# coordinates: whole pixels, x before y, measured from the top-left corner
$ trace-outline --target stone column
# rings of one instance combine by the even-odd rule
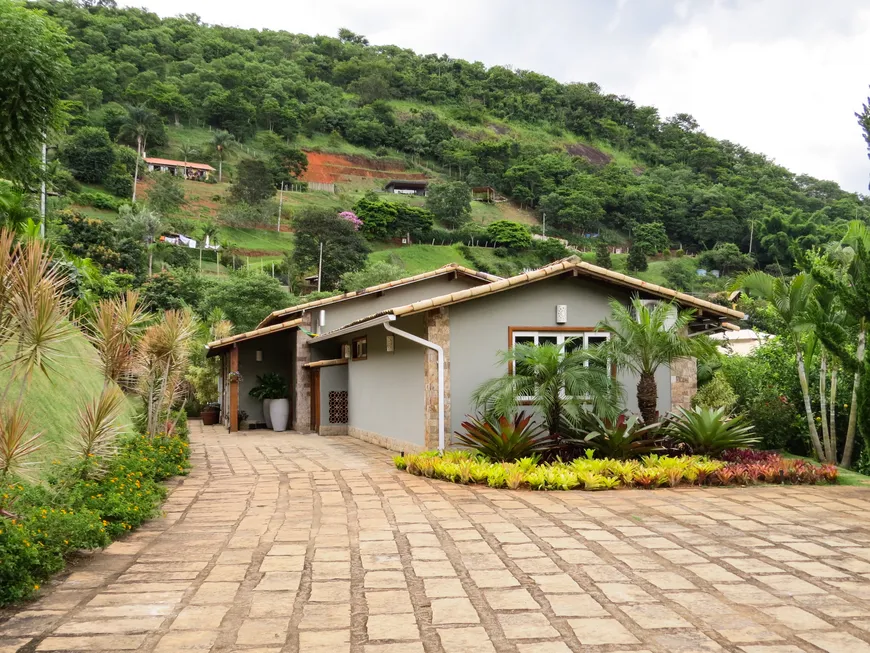
[[[312,339],[301,330],[295,329],[295,355],[293,417],[293,429],[300,432],[311,432],[311,396],[310,371],[302,366],[310,362],[310,350],[307,343]],[[307,312],[302,317],[302,322],[300,326],[308,331],[312,332],[313,313]]]
[[[697,361],[693,358],[683,358],[673,361],[671,367],[671,411],[680,407],[689,409],[693,398],[697,391]]]
[[[424,337],[431,342],[442,347],[444,351],[444,393],[445,401],[444,412],[445,446],[449,446],[451,441],[450,414],[450,336],[449,307],[445,307],[427,312],[425,317],[426,333]],[[427,348],[425,353],[424,366],[424,388],[425,396],[424,411],[425,445],[426,449],[437,449],[439,437],[438,424],[438,378],[437,351]]]

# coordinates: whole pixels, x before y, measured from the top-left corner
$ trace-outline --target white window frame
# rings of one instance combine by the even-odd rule
[[[513,329],[511,333],[511,350],[517,343],[518,338],[533,338],[533,343],[524,343],[539,345],[541,338],[555,338],[557,346],[563,346],[567,340],[577,339],[582,341],[582,350],[588,350],[590,338],[609,340],[611,335],[608,331],[588,330],[579,330],[575,331],[569,330],[529,329],[521,330]],[[534,396],[518,396],[517,400],[528,404],[534,400]],[[511,369],[512,374],[514,368],[512,362]],[[588,361],[584,364],[588,367]]]

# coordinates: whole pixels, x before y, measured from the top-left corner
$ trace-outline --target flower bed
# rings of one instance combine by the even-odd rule
[[[87,473],[99,462],[95,460],[73,466],[55,463],[47,484],[15,482],[4,487],[0,496],[0,605],[26,598],[39,589],[41,583],[64,567],[66,556],[77,550],[105,547],[113,540],[158,514],[160,506],[166,495],[166,488],[158,482],[171,476],[188,473],[189,451],[185,432],[175,436],[160,436],[153,439],[138,435],[121,439],[117,456],[107,460],[99,476]]]
[[[712,485],[717,486],[758,483],[837,483],[837,469],[831,465],[819,466],[800,460],[785,459],[772,452],[763,452],[768,456],[758,457],[759,452],[748,452],[747,459],[751,462],[741,462],[741,452],[727,452],[720,461],[701,456],[673,456],[650,454],[636,460],[596,459],[592,457],[578,458],[570,462],[539,463],[538,457],[526,457],[511,463],[491,462],[472,451],[456,450],[440,454],[436,451],[394,457],[396,468],[413,474],[457,483],[484,484],[494,488],[545,490],[603,490],[623,487],[652,488],[664,486],[673,487],[684,485]]]

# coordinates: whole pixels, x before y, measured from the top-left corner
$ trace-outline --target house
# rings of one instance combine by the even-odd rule
[[[494,188],[490,186],[477,186],[471,188],[472,201],[480,201],[490,203],[494,203],[496,196],[496,192]]]
[[[149,171],[154,171],[167,172],[175,176],[182,176],[187,179],[198,181],[206,181],[215,170],[212,166],[203,163],[187,162],[146,156],[144,159]]]
[[[286,370],[290,379],[294,429],[329,435],[346,434],[399,451],[437,448],[447,442],[473,408],[470,395],[483,381],[508,371],[497,364],[497,353],[519,343],[561,343],[570,338],[590,348],[609,337],[595,328],[610,312],[610,298],[628,303],[634,294],[651,301],[667,300],[696,311],[691,333],[721,332],[727,319],[742,319],[740,312],[571,258],[504,280],[453,265],[423,275],[276,312],[265,319],[255,331],[210,343],[208,356],[222,355],[224,375],[239,370],[244,382],[228,386],[222,381],[231,430],[236,428],[234,413],[240,407],[249,412],[259,409],[246,404],[248,388],[262,372]],[[682,360],[657,375],[660,413],[689,404],[696,388],[696,361]],[[626,389],[625,407],[637,411],[634,391],[637,379],[625,371],[617,375]]]
[[[735,326],[733,330],[714,334],[710,337],[718,344],[719,351],[725,354],[731,354],[741,356],[747,356],[773,336],[764,332],[751,329],[741,329]]]
[[[385,192],[397,194],[423,196],[425,196],[428,185],[428,182],[424,180],[390,180],[384,187]]]

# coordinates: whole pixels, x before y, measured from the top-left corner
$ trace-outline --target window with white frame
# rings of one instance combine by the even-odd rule
[[[609,340],[610,334],[606,332],[592,331],[560,331],[538,330],[512,330],[511,335],[511,348],[517,344],[538,345],[553,344],[564,347],[563,352],[568,353],[579,350],[591,350]],[[522,401],[531,401],[534,397],[528,396],[522,396],[517,398]],[[584,365],[589,366],[591,361],[587,361]]]

